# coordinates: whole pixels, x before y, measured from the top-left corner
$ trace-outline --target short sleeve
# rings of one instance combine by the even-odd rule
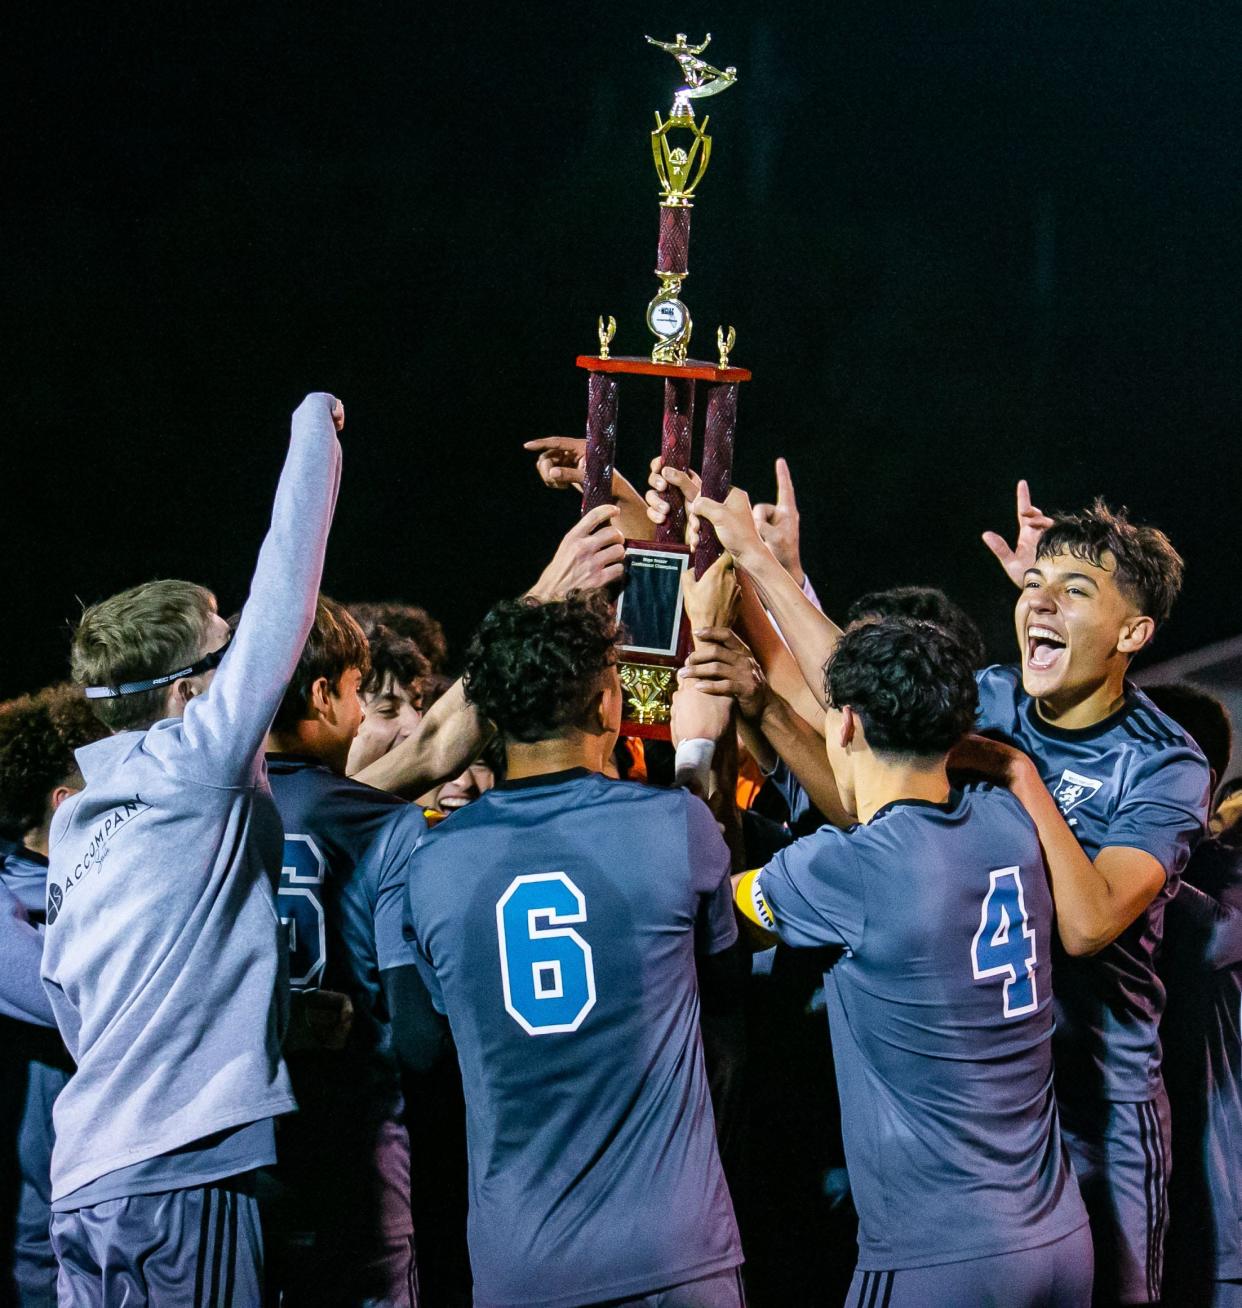
[[[441,987],[433,965],[424,945],[419,940],[417,924],[418,918],[414,898],[421,859],[417,850],[403,863],[400,930],[402,945],[401,957],[391,966],[399,966],[414,963],[423,981],[436,1011],[442,1015],[447,1014]]]
[[[413,950],[404,938],[402,927],[406,911],[406,874],[412,851],[427,828],[421,813],[415,806],[405,811],[387,839],[376,843],[382,846],[379,865],[374,919],[378,969],[382,970],[414,964]]]
[[[1208,814],[1210,775],[1205,759],[1193,749],[1186,747],[1147,756],[1127,779],[1124,795],[1110,822],[1100,847],[1133,847],[1149,853],[1162,864],[1168,880],[1180,874],[1205,827]]]
[[[842,944],[854,950],[861,944],[865,918],[865,902],[856,857],[846,834],[827,826],[780,851],[755,877],[751,885],[757,919],[783,942],[791,946],[807,948]]]
[[[686,793],[688,858],[692,891],[699,897],[695,925],[695,951],[702,955],[718,954],[737,940],[737,926],[733,910],[731,884],[731,856],[711,812],[700,798]]]
[[[976,672],[978,703],[975,728],[981,732],[1000,733],[1011,737],[1017,728],[1018,718],[1020,675],[1015,667],[997,664]]]

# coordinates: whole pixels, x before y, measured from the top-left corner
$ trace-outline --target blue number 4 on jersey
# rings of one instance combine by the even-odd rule
[[[1016,866],[991,871],[989,890],[982,904],[979,927],[974,936],[971,951],[973,975],[976,982],[1003,975],[1003,1012],[1005,1017],[1015,1017],[1034,1011],[1038,1005],[1034,968],[1036,961],[1036,933],[1029,923],[1024,901],[1020,869]]]

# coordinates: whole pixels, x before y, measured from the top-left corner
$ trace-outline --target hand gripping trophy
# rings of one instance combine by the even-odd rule
[[[587,448],[582,507],[583,513],[611,500],[616,441],[618,376],[624,373],[659,377],[664,380],[664,408],[661,456],[665,464],[682,469],[689,467],[697,383],[705,383],[706,395],[702,466],[703,493],[722,500],[730,488],[738,386],[752,375],[728,362],[736,334],[732,327],[717,330],[718,361],[688,359],[692,320],[679,294],[687,273],[692,198],[704,175],[712,152],[706,117],[696,124],[692,101],[722,92],[736,81],[736,68],[715,69],[700,57],[712,38],[691,46],[683,32],[673,42],[646,41],[675,57],[685,83],[676,90],[667,121],[658,112],[650,146],[661,191],[656,273],[661,287],[647,308],[646,321],[657,341],[649,357],[618,357],[610,352],[616,321],[599,319],[600,354],[579,357],[576,364],[588,372]],[[691,645],[681,603],[681,576],[692,560],[685,541],[686,513],[679,491],[669,488],[670,513],[656,531],[657,541],[627,542],[627,570],[617,614],[629,632],[620,671],[627,698],[623,726],[624,733],[668,739],[669,710],[676,668],[682,664]],[[721,552],[711,524],[703,523],[693,563],[699,577]]]

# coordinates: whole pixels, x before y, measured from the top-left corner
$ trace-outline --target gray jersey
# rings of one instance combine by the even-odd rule
[[[461,1065],[467,1108],[470,1181],[469,1239],[476,1305],[494,1308],[554,1308],[627,1299],[738,1266],[742,1258],[732,1207],[719,1160],[700,1037],[695,953],[716,954],[736,941],[727,849],[705,804],[683,791],[660,790],[573,770],[503,782],[429,832],[408,861],[408,904],[415,957],[437,1007],[449,1017]]]
[[[46,937],[42,973],[60,1031],[78,1067],[55,1107],[56,1143],[52,1167],[54,1201],[102,1176],[235,1126],[287,1112],[296,1106],[280,1053],[282,1003],[277,985],[284,950],[273,890],[281,868],[282,830],[266,780],[263,741],[311,628],[340,471],[340,449],[330,415],[331,397],[313,394],[299,407],[268,533],[235,638],[205,694],[191,700],[183,716],[96,742],[76,752],[86,787],[59,807],[52,824]]]
[[[911,800],[890,805],[847,833],[827,827],[780,852],[751,883],[755,915],[790,946],[845,945],[846,952],[825,977],[850,1181],[860,1218],[859,1269],[889,1270],[988,1257],[1047,1244],[1086,1224],[1086,1214],[1062,1149],[1052,1088],[1051,897],[1035,827],[1009,792],[978,785],[953,794],[945,805]]]

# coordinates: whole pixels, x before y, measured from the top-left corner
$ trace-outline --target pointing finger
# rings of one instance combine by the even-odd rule
[[[775,468],[778,491],[777,496],[777,504],[792,509],[796,509],[796,499],[791,475],[788,463],[784,457],[778,457],[775,462]]]

